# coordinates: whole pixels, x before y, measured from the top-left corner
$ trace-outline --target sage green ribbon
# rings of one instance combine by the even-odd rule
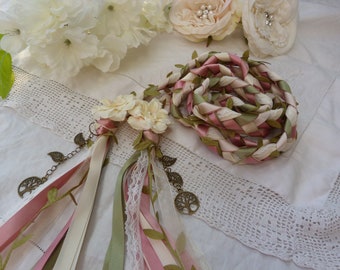
[[[106,255],[103,267],[103,270],[123,270],[124,268],[125,239],[124,226],[124,222],[125,220],[124,215],[124,211],[125,205],[123,191],[123,180],[128,168],[132,166],[137,160],[140,154],[139,150],[133,154],[126,162],[120,171],[118,176],[114,194],[114,199],[112,225],[112,234],[109,246]]]

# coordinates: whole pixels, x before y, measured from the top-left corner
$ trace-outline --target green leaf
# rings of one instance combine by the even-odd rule
[[[211,43],[213,39],[212,36],[208,36],[207,40],[206,47],[210,47],[209,46]]]
[[[142,139],[143,135],[143,133],[141,130],[138,135],[134,141],[133,143],[133,147],[134,147],[140,143]]]
[[[196,50],[194,50],[192,54],[191,59],[194,59],[198,57],[198,54]]]
[[[153,142],[149,140],[144,140],[146,141],[142,141],[138,144],[134,146],[135,150],[140,151],[147,149],[149,146],[153,144]]]
[[[246,61],[249,59],[249,54],[250,54],[249,50],[246,50],[243,54],[241,58]]]
[[[12,251],[13,250],[21,246],[27,242],[32,236],[33,235],[25,235],[21,237],[17,237],[13,243],[11,247]]]
[[[233,98],[229,98],[226,103],[226,107],[230,109],[232,109],[234,104],[234,103],[232,99]]]
[[[153,196],[151,201],[152,201],[153,204],[158,198],[158,193],[156,192]]]
[[[271,83],[271,80],[269,78],[262,76],[256,76],[256,80],[257,78],[260,82],[264,82]]]
[[[49,203],[53,203],[57,200],[58,190],[56,187],[52,187],[54,188],[51,188],[48,192],[47,196],[48,200]]]
[[[0,49],[0,96],[4,99],[7,97],[11,89],[15,79],[14,77],[14,73],[12,69],[12,59],[10,54]]]
[[[291,91],[290,87],[286,81],[282,80],[278,82],[278,86],[283,90],[287,92],[291,93]]]
[[[161,240],[165,239],[165,237],[163,233],[152,229],[144,229],[143,231],[145,235],[149,238],[157,240]]]
[[[169,72],[166,76],[166,78],[170,77],[173,73],[173,71]]]
[[[182,270],[182,268],[176,265],[165,265],[164,268],[164,270]]]
[[[258,89],[251,85],[247,86],[244,88],[248,93],[254,94],[258,94],[260,91]]]
[[[180,64],[175,64],[175,68],[176,67],[181,69],[185,67],[184,65]]]
[[[256,147],[252,147],[250,148],[241,148],[236,151],[235,152],[236,155],[242,160],[247,157],[248,157],[254,153],[257,149]]]
[[[206,102],[204,98],[200,95],[196,94],[194,94],[193,99],[195,105],[202,104],[200,103]]]
[[[279,121],[271,120],[267,120],[266,123],[270,126],[274,128],[276,128],[281,129],[282,127],[281,123],[277,122]]]
[[[219,77],[213,77],[209,79],[209,88],[213,87],[219,83],[220,79]]]
[[[159,95],[158,86],[150,84],[148,88],[144,90],[144,97],[154,97]]]
[[[182,232],[181,232],[178,237],[175,244],[177,252],[180,254],[184,252],[185,251],[186,243],[186,237],[184,233]]]
[[[171,115],[176,119],[181,119],[182,117],[182,115],[180,111],[176,106],[172,104],[170,108]]]

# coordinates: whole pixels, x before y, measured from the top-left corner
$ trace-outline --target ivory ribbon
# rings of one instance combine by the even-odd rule
[[[87,179],[82,192],[79,203],[75,211],[71,225],[64,241],[60,254],[54,267],[55,270],[68,270],[75,269],[86,231],[90,218],[95,198],[97,188],[104,160],[106,156],[109,136],[100,136],[93,146],[93,152],[91,158],[90,166]]]
[[[56,180],[47,186],[36,196],[23,207],[13,216],[4,224],[0,227],[0,252],[4,250],[19,234],[22,229],[27,225],[34,220],[39,213],[40,209],[46,204],[47,200],[47,194],[52,187],[60,188],[68,182],[73,176],[78,177],[78,176],[83,177],[85,172],[80,175],[76,174],[78,173],[84,164],[85,166],[87,161],[83,161],[67,172],[60,177]]]
[[[44,254],[37,263],[34,268],[34,270],[39,270],[43,269],[45,265],[49,259],[51,255],[58,245],[59,243],[65,235],[71,223],[72,217],[71,217],[51,244]]]

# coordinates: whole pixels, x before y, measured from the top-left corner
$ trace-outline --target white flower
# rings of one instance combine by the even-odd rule
[[[112,72],[119,68],[121,60],[125,57],[128,49],[149,43],[152,38],[160,31],[167,29],[165,15],[162,9],[163,7],[158,0],[147,0],[144,6],[144,1],[136,0],[102,0],[98,1],[78,0],[30,0],[24,1],[13,0],[6,2],[6,12],[0,12],[0,32],[3,36],[0,42],[0,47],[12,54],[15,64],[26,69],[30,72],[63,81],[77,74],[82,67],[91,65],[104,72]],[[14,57],[19,53],[19,57]]]
[[[172,28],[171,23],[170,25],[168,18],[169,14],[169,7],[171,3],[171,0],[145,0],[143,4],[142,14],[145,18],[145,27],[149,27],[156,30],[157,31],[162,31],[171,32]]]
[[[125,42],[121,39],[112,34],[109,34],[102,39],[99,43],[98,48],[98,52],[97,56],[89,61],[89,64],[91,64],[103,72],[108,72],[108,71],[112,72],[118,69],[120,65],[121,60],[125,57],[127,51],[127,47]]]
[[[4,35],[3,36],[0,42],[0,48],[11,54],[15,54],[21,51],[25,48],[25,42],[23,38],[22,31],[22,27],[17,19],[1,11],[0,12],[0,33]]]
[[[154,98],[149,102],[143,100],[139,100],[136,105],[133,109],[129,111],[130,115],[128,119],[128,123],[129,123],[131,127],[137,130],[150,130],[157,134],[164,133],[170,123],[171,123],[168,114],[166,110],[162,108],[162,103],[158,99]]]
[[[175,30],[177,31],[190,41],[198,42],[206,39],[210,36],[215,40],[221,40],[234,31],[241,18],[241,10],[239,0],[213,0],[209,1],[203,0],[174,0],[169,14],[169,18]]]
[[[98,45],[98,40],[96,36],[85,33],[82,28],[76,28],[70,29],[66,28],[64,29],[60,29],[51,34],[51,42],[44,44],[44,46],[31,46],[29,49],[32,57],[39,63],[47,67],[48,68],[49,76],[56,79],[61,80],[66,77],[71,77],[76,75],[85,64],[87,60],[93,58],[97,55]]]
[[[274,1],[270,0],[247,0],[244,4],[242,17],[242,21],[245,37],[247,38],[250,51],[257,57],[275,56],[283,54],[290,50],[294,43],[296,35],[298,14],[298,0],[278,0]]]
[[[134,108],[136,103],[136,97],[133,93],[128,95],[120,95],[118,96],[112,101],[106,99],[102,101],[102,105],[98,106],[95,106],[92,110],[92,112],[95,118],[100,119],[100,118],[105,119],[109,118],[113,121],[115,121],[120,122],[125,120],[127,115],[128,111]]]

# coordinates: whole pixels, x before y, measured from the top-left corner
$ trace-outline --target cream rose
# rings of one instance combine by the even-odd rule
[[[297,29],[298,11],[298,0],[278,0],[274,1],[270,0],[246,0],[244,3],[242,15],[242,23],[245,36],[247,38],[250,51],[257,57],[262,57],[282,55],[290,50],[294,43]]]
[[[133,93],[128,95],[120,95],[116,97],[113,101],[107,99],[103,100],[102,101],[102,105],[98,106],[95,106],[92,110],[92,112],[95,118],[111,119],[111,120],[120,122],[125,120],[128,111],[134,108],[134,107],[136,103],[136,97]]]
[[[170,119],[166,110],[162,108],[162,103],[157,99],[153,99],[149,102],[142,100],[137,101],[136,105],[133,109],[129,111],[130,117],[128,118],[128,122],[133,129],[140,130],[150,130],[157,134],[164,133],[170,123]]]
[[[241,9],[239,0],[209,0],[211,1],[203,0],[174,0],[169,14],[169,19],[172,24],[174,29],[190,41],[198,42],[206,39],[210,36],[215,40],[221,40],[234,31],[241,18]]]

